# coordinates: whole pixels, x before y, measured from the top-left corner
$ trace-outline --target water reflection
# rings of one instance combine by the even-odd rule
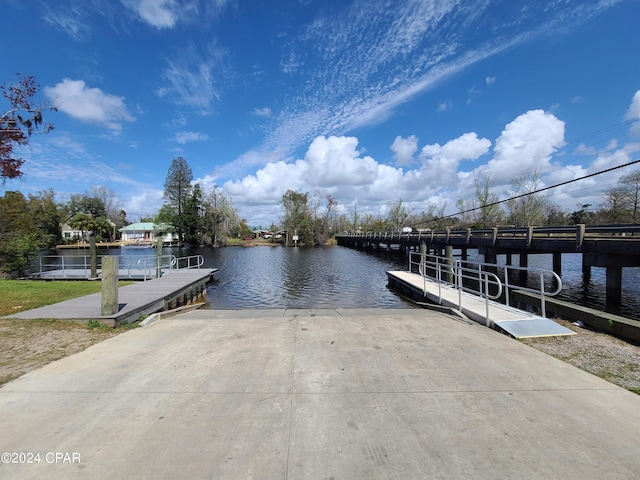
[[[412,306],[387,288],[386,270],[407,270],[407,260],[404,255],[366,252],[339,247],[302,248],[263,247],[227,247],[223,248],[164,249],[163,254],[181,256],[201,254],[205,259],[205,266],[219,269],[214,281],[207,290],[212,309],[284,308],[406,308]],[[605,309],[606,269],[593,267],[588,283],[583,280],[581,254],[562,254],[562,291],[557,298],[593,308]],[[607,310],[632,318],[640,319],[640,268],[624,268],[622,280],[623,288],[621,308]],[[99,255],[129,255],[135,257],[154,255],[156,249],[99,249]],[[529,255],[529,267],[552,269],[552,255]],[[88,255],[88,250],[62,250],[65,256]],[[483,261],[482,257],[472,250],[468,252],[470,261]],[[506,259],[500,254],[498,262],[504,264]],[[540,280],[536,278],[528,278],[533,285]],[[513,255],[513,264],[517,266],[517,255]]]
[[[404,258],[400,256],[378,256],[338,247],[301,248],[265,247],[227,247],[215,249],[198,249],[180,250],[179,255],[202,254],[206,260],[205,265],[219,269],[214,282],[206,289],[211,309],[286,308],[409,308],[413,306],[387,288],[386,271],[392,269],[406,269]]]

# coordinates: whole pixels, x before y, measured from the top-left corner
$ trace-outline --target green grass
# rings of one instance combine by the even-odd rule
[[[102,283],[95,281],[48,281],[26,280],[0,280],[0,317],[22,311],[43,306],[94,293],[100,292]],[[134,282],[119,282],[120,287]]]

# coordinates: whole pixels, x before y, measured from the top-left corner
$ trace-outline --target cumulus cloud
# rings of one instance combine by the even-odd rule
[[[413,156],[416,152],[418,148],[418,138],[414,135],[412,135],[407,138],[397,136],[390,148],[394,152],[394,156],[397,165],[408,165],[414,162]]]
[[[281,197],[288,189],[306,192],[317,192],[321,198],[330,193],[339,200],[358,198],[370,204],[387,203],[390,195],[402,196],[402,171],[391,166],[380,164],[371,157],[362,155],[357,149],[358,139],[354,137],[329,137],[319,136],[312,141],[304,157],[293,162],[275,161],[267,164],[252,175],[248,175],[239,181],[227,181],[222,187],[226,194],[230,195],[243,216],[259,217],[264,222],[269,221],[262,208],[272,209],[274,204],[280,205]],[[254,208],[259,205],[259,212]]]
[[[374,181],[378,173],[378,163],[369,156],[361,157],[357,149],[358,139],[354,137],[338,137],[334,136],[328,137],[320,136],[315,139],[310,146],[305,157],[305,161],[308,166],[307,179],[313,185],[324,187],[343,185],[365,185]]]
[[[640,89],[633,95],[632,102],[625,116],[625,119],[640,119]]]
[[[128,198],[124,202],[124,209],[127,213],[127,216],[132,219],[151,216],[158,212],[162,206],[164,193],[162,190],[149,188]]]
[[[640,89],[634,95],[630,106],[628,110],[625,115],[625,120],[635,120],[631,127],[631,131],[635,136],[640,136]]]
[[[60,110],[77,119],[84,122],[98,124],[117,131],[121,130],[123,121],[133,122],[135,118],[128,110],[123,97],[105,93],[101,89],[87,87],[84,81],[65,78],[64,80],[53,87],[45,87],[44,91],[46,95]]]
[[[470,132],[464,134],[457,138],[449,141],[445,145],[433,144],[424,146],[421,151],[420,157],[423,161],[423,171],[419,174],[415,174],[420,181],[428,179],[429,184],[434,186],[455,184],[457,180],[457,173],[459,164],[463,160],[475,160],[487,153],[492,143],[487,138],[479,138],[475,132]]]
[[[553,115],[542,110],[531,110],[519,116],[505,127],[500,136],[496,141],[494,149],[494,158],[488,162],[488,168],[497,184],[507,184],[512,180],[528,174],[533,171],[541,171],[547,168],[551,159],[551,155],[564,144],[564,137],[565,123]]]

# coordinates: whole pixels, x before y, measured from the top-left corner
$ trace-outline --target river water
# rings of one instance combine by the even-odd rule
[[[182,257],[190,255],[203,255],[206,267],[219,269],[207,290],[207,294],[211,309],[300,308],[412,308],[411,304],[388,288],[386,270],[407,270],[407,257],[399,253],[367,252],[341,247],[288,248],[282,247],[233,247],[218,248],[165,248],[163,253]],[[590,281],[585,284],[582,277],[580,254],[563,254],[562,291],[558,298],[605,311],[605,297],[606,269],[593,267]],[[618,309],[608,309],[613,312],[631,318],[640,319],[640,268],[623,268],[622,306]],[[552,255],[530,255],[529,267],[552,269]],[[154,255],[154,249],[114,249],[98,253],[113,255]],[[65,251],[65,255],[87,255],[87,251]],[[481,257],[477,257],[471,251],[469,260],[482,261]],[[498,256],[498,263],[504,263],[504,256]],[[517,255],[512,262],[517,265]]]
[[[207,298],[211,309],[295,308],[412,308],[411,304],[388,288],[386,270],[407,270],[406,260],[401,256],[378,256],[340,247],[289,248],[279,247],[226,247],[216,248],[180,250],[180,255],[204,255],[205,266],[219,269],[207,291]],[[179,254],[166,249],[164,253]]]

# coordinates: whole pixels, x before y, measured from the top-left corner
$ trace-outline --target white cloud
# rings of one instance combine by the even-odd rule
[[[123,97],[108,94],[97,88],[90,88],[86,86],[84,81],[65,78],[62,82],[52,87],[45,87],[44,91],[47,96],[60,110],[81,121],[102,125],[112,130],[120,131],[123,121],[133,122],[136,118],[130,114]]]
[[[640,89],[634,95],[630,106],[624,118],[628,120],[633,120],[640,119]]]
[[[245,176],[241,181],[227,181],[222,187],[226,194],[231,196],[241,215],[248,218],[256,218],[255,223],[270,223],[275,217],[267,217],[268,212],[277,212],[280,206],[282,196],[288,189],[306,192],[317,192],[321,198],[329,193],[339,200],[357,198],[372,204],[386,204],[390,195],[402,196],[402,171],[393,167],[380,164],[368,156],[362,156],[357,149],[358,141],[356,137],[330,137],[318,136],[310,145],[304,158],[293,162],[273,161],[258,170],[255,174]]]
[[[354,137],[338,137],[332,136],[328,138],[320,136],[312,142],[305,156],[305,161],[308,166],[306,178],[311,185],[325,187],[344,185],[364,185],[369,184],[375,180],[378,174],[378,165],[374,159],[368,156],[360,157],[360,153],[356,149],[359,140]]]
[[[191,142],[206,141],[210,138],[207,134],[203,133],[184,131],[176,132],[175,138],[176,142],[180,144],[185,144]]]
[[[625,115],[625,120],[635,120],[632,124],[630,130],[631,134],[635,136],[640,137],[640,89],[634,95],[630,106],[628,110]]]
[[[410,165],[414,160],[413,156],[416,152],[418,148],[418,139],[414,134],[405,139],[400,136],[396,136],[393,143],[390,148],[394,152],[394,156],[397,165]]]
[[[288,155],[312,141],[318,135],[343,135],[363,126],[378,124],[392,116],[399,105],[432,88],[447,78],[483,60],[541,35],[548,35],[583,23],[611,7],[616,2],[606,1],[585,5],[574,0],[514,9],[512,21],[498,22],[490,2],[462,2],[454,0],[430,1],[415,0],[402,2],[355,2],[328,10],[324,10],[296,35],[288,35],[282,55],[282,66],[294,81],[304,80],[304,90],[292,92],[276,119],[274,127],[260,148]],[[491,35],[480,41],[472,34],[488,24],[492,26]],[[494,85],[496,76],[485,76],[484,82],[487,86]],[[443,111],[450,107],[450,103],[441,103],[437,110]]]
[[[506,184],[519,177],[528,175],[534,171],[544,171],[548,167],[552,154],[559,148],[564,145],[564,122],[558,119],[553,115],[542,110],[531,110],[519,116],[505,127],[500,136],[496,141],[494,149],[494,158],[487,163],[491,175],[498,185]]]
[[[79,41],[86,40],[90,35],[90,29],[85,17],[85,12],[77,5],[54,9],[53,7],[45,3],[42,3],[43,13],[42,17],[46,22],[71,36],[74,40]]]
[[[167,59],[167,65],[162,75],[167,84],[157,89],[156,93],[160,98],[169,97],[177,104],[194,108],[199,115],[210,115],[213,111],[213,102],[220,98],[223,80],[226,76],[226,67],[225,63],[226,51],[213,42],[201,52],[193,45],[174,55],[173,59]]]
[[[462,160],[475,160],[487,153],[492,143],[487,138],[479,138],[475,132],[470,132],[464,134],[457,138],[449,141],[443,147],[439,143],[424,146],[421,151],[420,157],[423,161],[424,166],[421,172],[414,174],[419,181],[426,181],[434,188],[445,185],[454,185],[457,181],[457,174],[459,165]]]
[[[438,113],[439,112],[443,112],[448,110],[451,106],[452,105],[451,102],[440,102],[437,108]]]
[[[129,199],[124,200],[124,209],[127,213],[127,217],[131,220],[154,215],[162,208],[164,192],[162,190],[149,188],[127,198]]]
[[[269,117],[272,115],[272,111],[269,107],[265,107],[263,108],[254,108],[253,113],[254,115],[264,117]]]
[[[178,20],[180,9],[184,7],[175,0],[121,0],[123,4],[137,14],[141,20],[158,29],[167,28],[173,28]]]

